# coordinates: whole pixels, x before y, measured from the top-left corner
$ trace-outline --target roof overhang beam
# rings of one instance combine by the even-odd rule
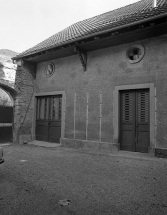
[[[86,71],[87,61],[87,53],[88,52],[84,51],[78,47],[76,46],[74,46],[74,50],[77,54],[78,53],[82,66],[84,71]]]

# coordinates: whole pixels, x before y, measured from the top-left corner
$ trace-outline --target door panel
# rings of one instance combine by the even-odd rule
[[[148,152],[149,142],[149,91],[147,90],[141,90],[136,92],[137,101],[136,102],[136,133],[137,131],[136,135],[137,139],[136,146],[136,151],[143,152]]]
[[[120,135],[121,142],[120,149],[124,150],[133,151],[134,151],[134,144],[135,132],[134,123],[135,123],[134,119],[134,115],[135,113],[133,109],[134,109],[134,97],[135,95],[133,91],[127,91],[121,93],[121,137]]]
[[[122,134],[121,135],[122,139],[121,143],[122,142],[121,146],[121,150],[133,151],[133,132],[131,130],[125,129],[127,130],[122,130]]]
[[[49,142],[54,142],[58,143],[60,139],[61,135],[61,122],[57,123],[59,122],[55,123],[52,123],[49,127]]]
[[[36,140],[47,141],[48,139],[48,122],[42,122],[36,121]]]
[[[55,96],[57,97],[51,97],[51,103],[50,112],[49,129],[49,142],[57,142],[57,144],[60,140],[61,134],[61,113],[62,103],[62,99],[59,95],[59,97]]]
[[[49,98],[45,97],[39,97],[37,100],[37,111],[36,128],[36,139],[39,140],[44,141],[48,141],[48,125],[49,121],[48,123],[49,115]]]
[[[37,97],[37,110],[36,129],[36,139],[38,140],[50,142],[54,142],[59,143],[61,135],[61,114],[62,100],[61,96],[48,96],[46,97]]]
[[[131,151],[148,152],[149,142],[149,91],[144,89],[145,90],[139,90],[121,91],[120,98],[121,99],[120,104],[121,105],[120,112],[120,149],[125,150]]]

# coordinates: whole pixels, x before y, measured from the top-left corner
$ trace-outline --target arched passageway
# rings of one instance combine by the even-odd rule
[[[13,113],[14,99],[16,95],[16,91],[12,88],[6,85],[2,84],[0,84],[0,143],[14,142],[13,141],[13,127],[14,115]]]

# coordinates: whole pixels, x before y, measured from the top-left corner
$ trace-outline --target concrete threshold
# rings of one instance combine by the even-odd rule
[[[34,141],[29,142],[28,145],[33,145],[42,147],[51,148],[61,147],[63,145],[58,143],[53,143],[41,141],[34,140]]]

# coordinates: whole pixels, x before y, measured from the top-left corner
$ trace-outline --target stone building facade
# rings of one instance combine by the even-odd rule
[[[167,28],[166,24],[167,14],[167,4],[161,0],[157,1],[156,9],[152,4],[152,0],[141,1],[120,9],[113,11],[107,13],[73,25],[61,32],[62,37],[60,42],[57,34],[45,41],[15,57],[14,59],[18,66],[15,86],[18,93],[15,102],[15,119],[14,142],[22,144],[35,139],[50,142],[61,143],[65,146],[105,152],[114,152],[119,150],[123,150],[154,153],[158,156],[166,156],[167,146],[167,125],[166,121],[167,113],[167,77],[166,73],[167,63]],[[96,30],[88,32],[82,32],[82,36],[76,34],[84,28],[87,22],[87,28],[92,21],[96,26]],[[111,26],[112,20],[117,20],[113,27]],[[65,35],[71,35],[71,38],[65,38]],[[103,25],[100,23],[103,19]]]

